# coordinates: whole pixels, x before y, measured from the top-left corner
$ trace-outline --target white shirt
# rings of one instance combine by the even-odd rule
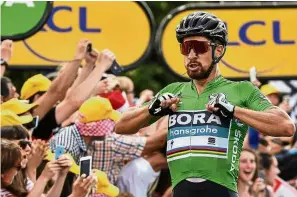
[[[117,186],[118,186],[121,192],[128,192],[132,194],[136,197],[147,197],[147,194],[148,190],[152,184],[158,177],[160,174],[160,170],[159,172],[155,172],[148,161],[141,157],[136,159],[135,159],[128,163],[121,171]]]

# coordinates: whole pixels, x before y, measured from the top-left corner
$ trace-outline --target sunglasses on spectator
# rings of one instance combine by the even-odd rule
[[[19,145],[22,149],[26,149],[27,145],[31,148],[32,144],[30,141],[26,140],[20,140],[18,144],[19,144]]]
[[[186,41],[180,44],[180,48],[181,54],[185,55],[189,55],[190,51],[193,49],[196,54],[201,54],[205,53],[210,50],[210,47],[208,46],[218,46],[218,44],[210,42],[211,41],[205,41],[189,40],[191,41]]]

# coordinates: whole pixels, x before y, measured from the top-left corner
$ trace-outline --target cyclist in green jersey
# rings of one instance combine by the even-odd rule
[[[249,82],[233,82],[222,77],[217,64],[223,56],[226,50],[228,41],[228,35],[226,27],[222,20],[210,13],[204,12],[194,12],[182,19],[176,30],[177,39],[180,44],[181,53],[184,57],[184,64],[191,81],[171,84],[161,90],[149,104],[126,111],[116,125],[116,132],[122,134],[130,134],[135,133],[143,126],[148,123],[153,116],[168,116],[167,159],[172,180],[173,192],[173,197],[204,196],[202,197],[215,196],[226,197],[237,196],[238,163],[248,125],[265,135],[276,136],[292,136],[296,129],[290,118],[284,111],[272,105],[260,91]]]

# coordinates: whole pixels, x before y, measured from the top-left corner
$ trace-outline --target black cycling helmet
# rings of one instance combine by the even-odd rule
[[[222,20],[218,18],[214,15],[210,13],[206,12],[198,11],[200,12],[195,12],[190,14],[182,19],[179,25],[177,26],[176,31],[176,36],[179,43],[182,43],[184,38],[192,36],[204,36],[211,40],[212,41],[220,41],[222,45],[226,46],[228,42],[228,35],[227,31],[226,26]]]

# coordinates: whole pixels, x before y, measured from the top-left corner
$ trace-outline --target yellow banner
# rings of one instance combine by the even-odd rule
[[[183,61],[183,55],[180,54],[179,44],[176,39],[175,28],[183,17],[194,11],[205,11],[210,12],[223,20],[227,25],[229,36],[229,44],[225,55],[219,64],[220,70],[223,76],[230,78],[241,78],[249,76],[249,69],[255,65],[259,77],[297,77],[297,8],[270,8],[228,9],[224,8],[220,9],[203,9],[195,8],[190,10],[185,10],[179,11],[168,18],[163,27],[158,30],[159,40],[159,51],[165,62],[173,72],[182,76],[187,77]]]
[[[107,48],[114,52],[117,58],[117,62],[125,68],[130,68],[135,66],[147,55],[150,50],[153,39],[152,31],[154,27],[153,18],[151,18],[150,11],[145,7],[143,3],[133,2],[97,2],[81,1],[71,2],[55,1],[52,13],[43,29],[33,36],[23,41],[15,43],[13,58],[10,63],[13,66],[22,66],[26,67],[35,66],[53,66],[65,61],[71,60],[75,53],[78,41],[83,38],[90,39],[93,43],[93,47],[100,51]]]

